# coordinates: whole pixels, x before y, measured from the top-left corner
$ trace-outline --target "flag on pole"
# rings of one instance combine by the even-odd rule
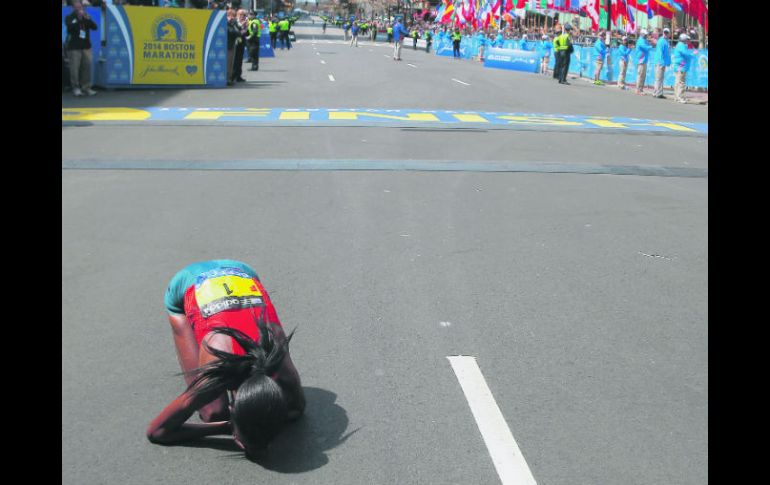
[[[599,0],[585,0],[582,2],[583,6],[583,10],[586,14],[591,20],[592,26],[592,30],[596,31],[599,27],[600,18],[599,5]]]

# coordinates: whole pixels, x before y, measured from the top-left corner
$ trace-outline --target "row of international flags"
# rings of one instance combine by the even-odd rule
[[[443,0],[436,11],[436,17],[439,22],[460,27],[470,25],[474,28],[496,28],[500,18],[501,2],[503,7],[503,19],[510,22],[519,15],[517,11],[525,10],[543,13],[559,12],[576,13],[583,11],[591,19],[593,30],[599,30],[602,11],[606,15],[609,1],[612,20],[616,25],[623,25],[629,31],[636,30],[636,15],[647,15],[650,19],[657,15],[670,19],[679,12],[683,12],[697,20],[708,32],[708,9],[704,0]]]

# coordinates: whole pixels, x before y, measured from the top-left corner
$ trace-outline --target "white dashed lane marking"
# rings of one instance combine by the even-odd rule
[[[449,360],[471,409],[472,413],[492,459],[494,465],[503,485],[536,485],[536,482],[484,378],[474,356],[447,356]]]

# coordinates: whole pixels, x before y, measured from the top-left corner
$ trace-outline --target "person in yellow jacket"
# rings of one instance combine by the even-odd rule
[[[554,70],[554,78],[557,78],[560,84],[570,84],[566,80],[570,62],[570,56],[574,50],[570,35],[572,28],[571,24],[565,24],[562,28],[562,33],[553,40],[556,63]]]
[[[291,49],[291,45],[289,37],[289,33],[290,25],[288,20],[285,18],[278,22],[278,28],[280,32],[280,37],[282,46],[280,50],[283,50],[285,45],[289,51]]]
[[[274,18],[270,18],[268,25],[268,28],[270,39],[271,48],[276,49],[277,35],[277,23]]]
[[[251,11],[249,14],[247,33],[247,44],[249,55],[249,60],[252,65],[250,70],[255,71],[259,69],[259,57],[260,41],[262,30],[261,21],[256,18],[255,12]]]

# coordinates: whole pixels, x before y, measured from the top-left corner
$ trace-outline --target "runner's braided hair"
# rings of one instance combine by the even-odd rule
[[[219,359],[190,372],[196,376],[188,387],[188,391],[195,394],[204,394],[219,395],[228,390],[236,390],[231,419],[238,438],[244,445],[247,452],[265,448],[269,442],[279,431],[286,419],[288,411],[287,400],[283,390],[271,377],[279,370],[289,350],[289,343],[295,331],[279,342],[271,326],[265,325],[266,308],[263,307],[260,317],[255,319],[260,334],[259,343],[241,331],[233,328],[222,327],[214,328],[212,332],[226,335],[234,339],[245,351],[245,355],[238,355],[213,348],[204,340],[203,344],[206,350]]]

